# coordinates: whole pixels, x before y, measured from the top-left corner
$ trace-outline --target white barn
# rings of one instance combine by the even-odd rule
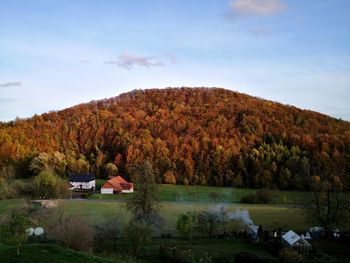
[[[94,176],[90,174],[71,174],[69,177],[69,181],[72,186],[72,189],[89,190],[94,190],[96,186],[96,181]]]
[[[101,188],[101,194],[105,194],[124,193],[133,193],[134,189],[134,187],[132,183],[127,182],[124,178],[120,176],[116,176],[107,181]]]

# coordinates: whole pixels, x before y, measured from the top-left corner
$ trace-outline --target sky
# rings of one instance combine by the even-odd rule
[[[77,104],[115,96],[136,89],[175,87],[220,87],[326,114],[350,121],[350,0],[151,0],[0,0],[0,121],[10,121],[17,117],[24,118],[50,111],[63,109]]]

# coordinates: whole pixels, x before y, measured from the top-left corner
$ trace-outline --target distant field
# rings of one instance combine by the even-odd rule
[[[252,205],[230,204],[226,204],[226,208],[232,212],[238,209],[247,209],[249,212],[253,221],[257,224],[261,224],[265,228],[273,229],[274,228],[281,227],[286,230],[290,228],[302,231],[309,227],[303,216],[303,209],[299,208],[294,208],[278,205]],[[119,201],[103,200],[62,200],[61,202],[65,207],[66,211],[70,214],[74,214],[82,216],[88,219],[94,225],[101,223],[105,219],[118,216],[126,221],[129,215],[124,206],[124,203]],[[161,202],[161,213],[165,220],[164,228],[157,234],[170,233],[176,236],[177,234],[176,227],[176,220],[181,213],[197,211],[198,212],[216,206],[216,204],[210,203],[186,202]],[[0,211],[5,212],[12,208],[20,206],[23,202],[20,200],[15,199],[11,200],[0,201]],[[243,227],[239,222],[232,222],[232,227],[237,228]]]
[[[303,209],[297,208],[292,208],[280,206],[260,205],[250,205],[228,204],[226,206],[228,210],[232,212],[238,209],[246,209],[250,212],[251,217],[256,224],[260,224],[267,228],[271,229],[281,227],[286,230],[291,228],[302,231],[309,227],[304,218],[303,213]],[[126,220],[128,216],[128,214],[124,207],[122,202],[90,200],[80,201],[75,200],[73,201],[62,201],[65,203],[67,211],[72,214],[77,214],[89,219],[92,223],[97,224],[101,222],[106,218],[114,217],[118,215]],[[215,206],[215,204],[207,203],[189,203],[161,202],[161,213],[164,218],[165,222],[164,228],[158,232],[159,235],[169,233],[173,235],[178,235],[176,229],[176,221],[181,213],[197,211],[198,212]],[[244,227],[238,222],[232,222],[232,227],[237,228]]]
[[[188,202],[213,202],[218,201],[226,203],[240,203],[241,198],[246,195],[255,193],[257,189],[250,189],[227,187],[196,186],[172,185],[159,185],[159,196],[161,201]],[[312,192],[288,191],[271,190],[274,196],[273,202],[277,204],[284,204],[301,205],[307,203],[312,197]],[[89,199],[118,200],[123,200],[131,196],[129,194],[109,195],[93,194]],[[105,180],[98,180],[95,185],[102,185]],[[345,193],[346,197],[350,199],[350,193]]]

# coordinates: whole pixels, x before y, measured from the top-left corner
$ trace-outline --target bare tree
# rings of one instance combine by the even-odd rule
[[[117,242],[122,236],[122,231],[123,225],[122,221],[119,216],[115,218],[107,219],[102,223],[96,226],[95,227],[95,237],[94,235],[95,244],[99,247],[103,249],[107,248],[109,243],[111,242],[113,246],[114,251],[117,247]]]
[[[88,221],[84,217],[76,215],[68,215],[65,210],[62,206],[55,209],[51,218],[55,218],[54,219],[51,226],[49,229],[49,233],[55,238],[60,241],[66,246],[73,249],[78,250],[91,251],[93,243],[93,239],[94,231],[92,227]]]
[[[318,162],[316,166],[316,172],[320,175],[312,176],[311,188],[313,192],[313,198],[311,202],[311,207],[308,207],[307,212],[310,220],[314,223],[318,224],[324,228],[327,236],[329,236],[333,227],[338,227],[349,219],[349,207],[343,204],[342,195],[343,183],[342,185],[341,171],[333,172],[339,170],[336,168],[341,166],[331,161],[327,153],[322,152],[318,159]]]

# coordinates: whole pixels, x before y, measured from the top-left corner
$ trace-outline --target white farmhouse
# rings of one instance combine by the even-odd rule
[[[93,175],[89,174],[71,174],[69,177],[69,181],[72,186],[72,189],[87,190],[94,190],[96,186],[95,178]]]

